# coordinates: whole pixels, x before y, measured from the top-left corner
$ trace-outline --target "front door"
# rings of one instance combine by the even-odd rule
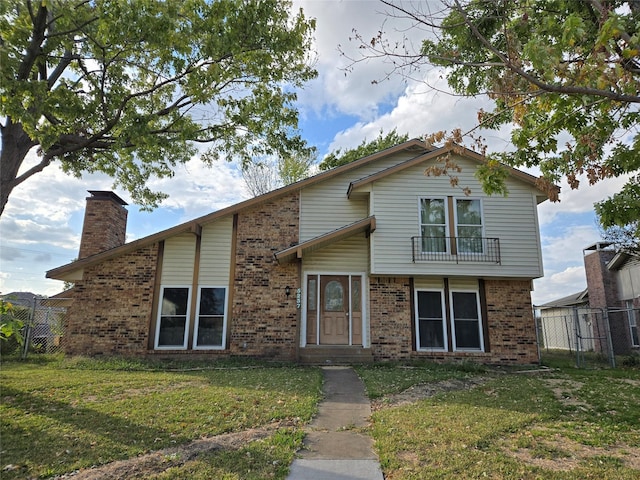
[[[320,287],[320,344],[331,345],[349,345],[349,276],[321,276]]]

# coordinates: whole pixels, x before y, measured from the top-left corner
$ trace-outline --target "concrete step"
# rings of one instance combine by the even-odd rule
[[[345,365],[356,364],[373,363],[373,355],[371,349],[358,346],[330,346],[308,346],[300,349],[299,356],[299,362],[303,364],[316,365]]]

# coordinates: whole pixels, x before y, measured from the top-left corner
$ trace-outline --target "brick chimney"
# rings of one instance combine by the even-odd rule
[[[604,308],[618,306],[616,279],[611,271],[608,270],[607,265],[613,258],[617,252],[612,248],[612,244],[608,242],[600,242],[588,247],[584,251],[584,262],[588,288],[589,302],[591,308]]]
[[[86,198],[86,206],[79,255],[79,260],[125,244],[127,216],[129,211],[124,207],[128,204],[111,191],[100,191],[88,190],[91,196]]]

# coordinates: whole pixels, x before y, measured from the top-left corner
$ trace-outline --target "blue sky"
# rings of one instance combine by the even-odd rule
[[[308,0],[295,2],[295,6],[304,8],[306,15],[317,19],[315,63],[320,76],[299,93],[300,126],[304,138],[319,149],[320,158],[335,149],[355,147],[365,139],[373,140],[381,129],[386,132],[393,129],[417,137],[440,130],[473,128],[477,109],[486,104],[483,98],[463,99],[430,90],[423,82],[406,81],[398,77],[375,85],[371,82],[383,77],[388,66],[380,61],[362,62],[345,75],[347,62],[337,47],[357,55],[357,45],[349,40],[355,27],[366,39],[375,35],[385,20],[383,5],[373,1],[356,1]],[[0,220],[0,294],[23,290],[52,296],[62,290],[62,282],[45,279],[45,271],[71,261],[77,256],[87,190],[111,190],[110,179],[103,175],[88,175],[80,179],[67,176],[54,164],[15,189]],[[539,207],[539,216],[545,277],[534,282],[533,302],[539,304],[579,291],[586,286],[581,250],[600,239],[592,204],[618,191],[625,179],[613,179],[590,187],[585,181],[577,191],[562,184],[561,203],[546,202]],[[236,165],[222,162],[208,169],[195,159],[177,169],[175,178],[152,182],[152,187],[170,193],[170,198],[154,213],[140,212],[134,204],[129,206],[127,241],[145,236],[245,199],[249,196]],[[491,149],[495,151],[509,149],[508,130],[484,134]],[[422,80],[446,90],[438,71],[424,71]],[[383,28],[393,37],[407,25],[387,20]],[[125,192],[115,191],[127,201],[129,197]],[[35,163],[35,151],[28,156]]]

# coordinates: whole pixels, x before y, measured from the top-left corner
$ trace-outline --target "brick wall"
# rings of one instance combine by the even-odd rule
[[[67,313],[65,320],[65,335],[62,340],[66,353],[74,355],[138,355],[146,353],[152,309],[158,250],[157,244],[150,246],[85,269],[83,280],[76,283],[72,292],[75,300]]]
[[[402,360],[410,357],[412,346],[411,284],[408,278],[371,277],[369,286],[370,300],[370,336],[372,353],[375,361],[388,360]]]
[[[617,297],[617,288],[616,279],[612,272],[608,270],[606,266],[613,258],[616,252],[612,250],[599,250],[584,255],[585,272],[587,280],[589,300],[590,308],[596,308],[617,307],[621,305]]]
[[[235,265],[234,296],[229,318],[230,338],[230,354],[256,356],[286,360],[296,360],[299,341],[299,311],[296,307],[296,289],[301,287],[297,264],[278,265],[273,254],[298,242],[299,222],[299,193],[295,192],[287,196],[238,213]],[[291,287],[291,295],[286,297],[285,286]]]
[[[487,362],[501,364],[533,364],[539,362],[536,334],[530,292],[531,284],[529,280],[485,280],[485,290],[487,306],[487,324],[489,332],[490,353]]]
[[[125,244],[127,216],[129,212],[124,208],[125,202],[111,192],[105,192],[91,191],[92,196],[87,198],[79,255],[79,260],[116,247]]]

